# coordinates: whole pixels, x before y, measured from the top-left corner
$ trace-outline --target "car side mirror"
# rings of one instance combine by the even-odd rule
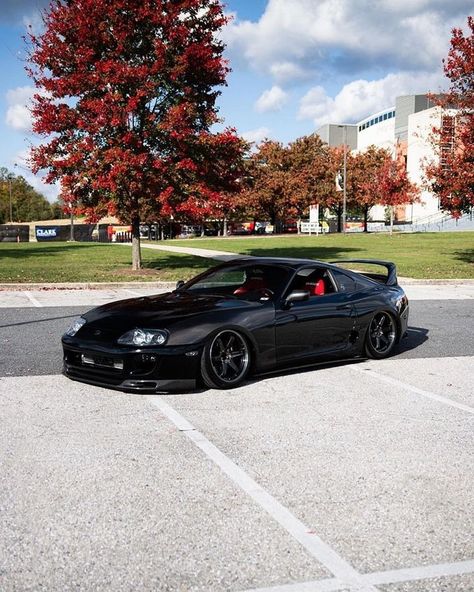
[[[176,284],[176,290],[180,289],[183,285],[184,287],[185,281],[183,280],[178,280]]]
[[[290,306],[292,303],[297,302],[304,301],[308,300],[310,295],[309,291],[305,290],[294,290],[287,296],[284,302],[284,306]]]

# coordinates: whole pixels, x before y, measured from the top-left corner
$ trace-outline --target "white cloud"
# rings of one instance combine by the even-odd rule
[[[32,17],[37,14],[48,6],[48,0],[19,0],[9,1],[7,0],[1,3],[1,11],[0,24],[19,24],[26,15],[32,15]]]
[[[454,26],[465,26],[467,16],[472,12],[472,0],[413,0],[407,1],[389,0],[324,0],[269,0],[265,11],[257,22],[233,20],[223,32],[223,39],[228,45],[231,59],[235,56],[243,56],[253,68],[271,74],[277,83],[299,78],[304,75],[321,76],[330,71],[335,71],[360,75],[377,66],[390,71],[405,70],[409,71],[441,69],[441,60],[446,54],[449,46],[450,32]]]
[[[30,102],[35,92],[35,88],[31,86],[24,86],[11,89],[6,93],[6,98],[8,107],[6,112],[5,121],[8,126],[14,129],[22,131],[31,131],[32,123],[32,119],[29,107]]]
[[[416,93],[425,93],[429,90],[437,93],[442,83],[441,74],[402,73],[398,74],[390,74],[381,79],[370,81],[360,79],[345,85],[337,95],[333,98],[327,95],[323,87],[317,86],[309,90],[300,101],[299,119],[312,119],[315,125],[319,126],[325,123],[347,123],[356,122],[371,114],[394,105],[395,97],[400,95]]]
[[[29,110],[26,106],[17,104],[11,106],[7,109],[6,116],[5,120],[8,126],[12,127],[14,129],[24,131],[31,131],[31,114]]]
[[[273,86],[272,88],[265,91],[262,94],[256,102],[255,107],[257,111],[263,113],[263,112],[276,111],[281,110],[288,100],[288,95],[281,87],[277,86]]]
[[[41,12],[34,12],[22,17],[22,22],[26,29],[34,35],[38,35],[44,32],[44,25],[42,16]]]
[[[275,79],[279,82],[284,83],[293,80],[299,79],[303,79],[308,77],[308,73],[300,66],[294,62],[286,61],[276,62],[270,65],[270,72]]]
[[[258,144],[267,138],[271,137],[271,130],[265,127],[261,127],[256,129],[246,131],[241,134],[241,137],[248,142],[252,142],[253,143]]]

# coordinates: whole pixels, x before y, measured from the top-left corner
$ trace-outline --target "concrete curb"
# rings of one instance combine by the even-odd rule
[[[0,291],[19,291],[42,290],[46,291],[53,290],[85,290],[118,289],[141,289],[145,288],[162,289],[174,289],[177,282],[157,282],[151,281],[149,282],[122,282],[102,283],[98,282],[82,283],[22,283],[0,284]]]
[[[398,277],[398,280],[401,285],[465,285],[474,285],[474,279],[435,279],[422,279],[410,278]]]

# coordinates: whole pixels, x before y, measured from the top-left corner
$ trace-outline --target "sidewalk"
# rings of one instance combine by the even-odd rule
[[[215,250],[186,247],[155,245],[142,243],[140,247],[151,249],[185,254],[213,259],[224,262],[235,259],[248,257],[248,256],[236,253]]]

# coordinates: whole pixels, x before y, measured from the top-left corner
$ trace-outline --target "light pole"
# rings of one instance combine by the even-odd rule
[[[343,229],[343,233],[346,234],[346,217],[347,195],[347,141],[347,127],[345,124],[340,126],[343,130],[343,180],[343,212],[342,217]]]
[[[346,226],[347,204],[347,148],[347,123],[342,125],[338,125],[339,128],[342,128],[343,132],[343,210],[342,217],[343,233],[346,234]]]

